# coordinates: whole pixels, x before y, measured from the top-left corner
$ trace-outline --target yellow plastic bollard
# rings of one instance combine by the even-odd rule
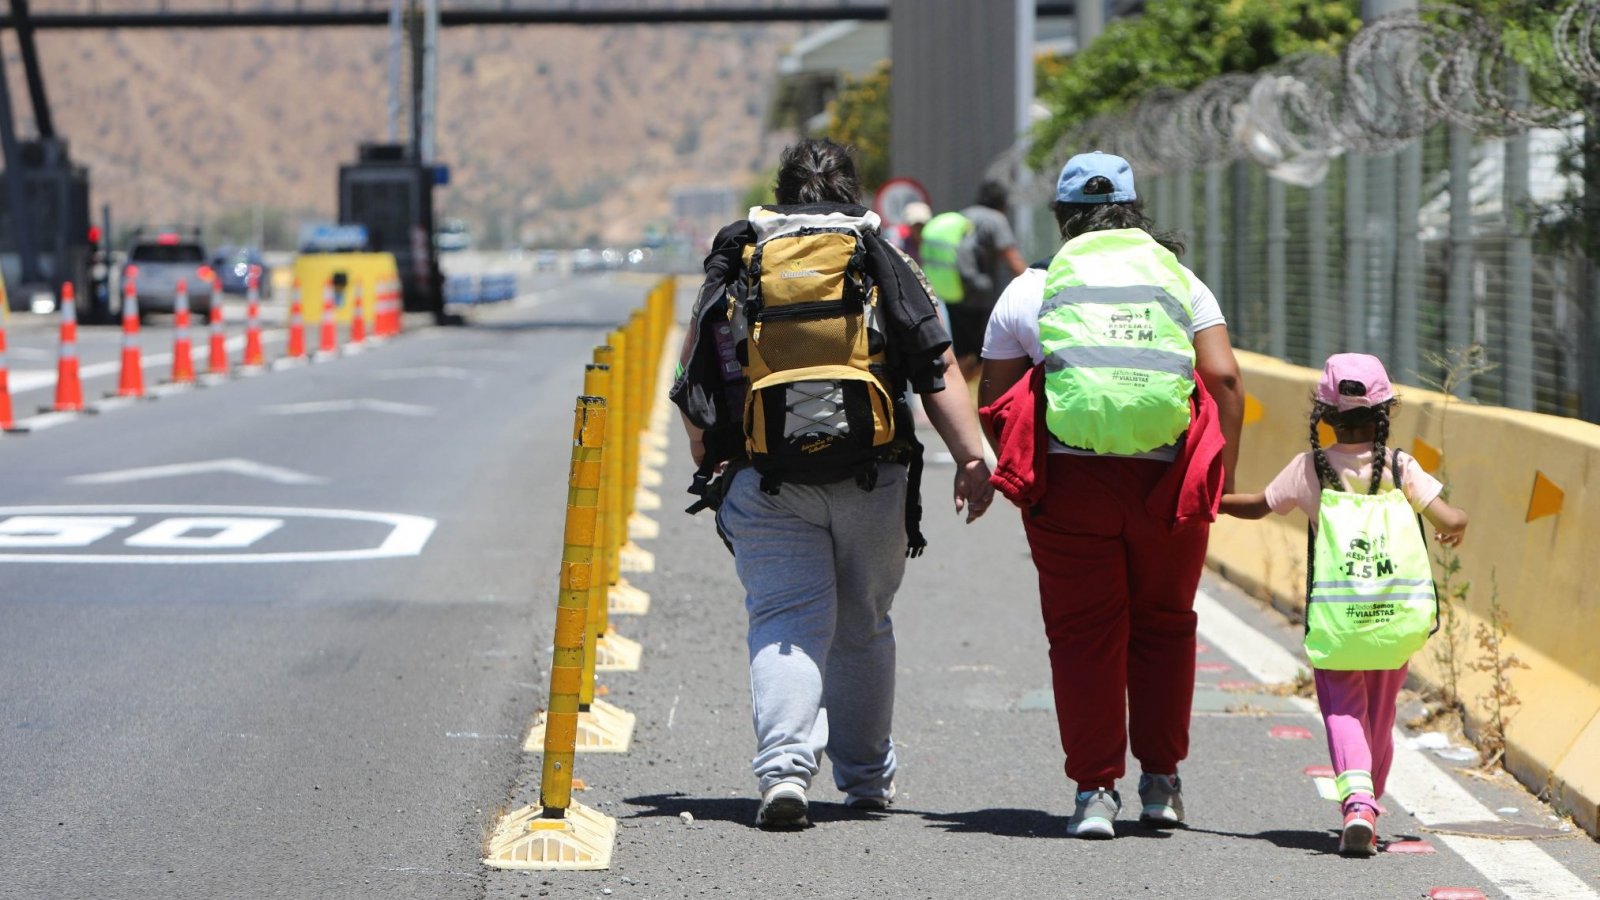
[[[577,623],[575,654],[572,635],[558,635],[557,662],[563,670],[560,686],[571,690],[570,700],[564,692],[559,706],[556,701],[556,677],[553,665],[550,707],[531,728],[523,750],[540,753],[546,747],[551,731],[575,730],[576,752],[625,752],[630,744],[635,716],[594,698],[593,673],[594,647],[589,644],[590,630],[588,626],[592,593],[606,585],[605,553],[597,550],[606,540],[598,529],[604,462],[609,439],[601,432],[599,446],[590,447],[583,442],[590,436],[580,428],[574,434],[573,468],[569,485],[568,535],[563,554],[560,609],[563,624]],[[598,405],[610,431],[617,418],[602,398],[585,396],[579,400]],[[582,511],[574,513],[574,498],[586,504]],[[587,542],[581,546],[574,541],[581,539]]]
[[[582,683],[590,678],[586,634],[593,583],[603,577],[595,568],[596,529],[608,412],[604,397],[579,396],[575,420],[552,666],[551,673],[540,797],[545,817],[561,818],[571,798],[571,781]]]
[[[643,648],[636,642],[624,637],[611,628],[609,619],[610,569],[609,558],[617,552],[611,545],[609,498],[616,489],[610,478],[610,466],[604,466],[601,473],[595,541],[594,578],[591,585],[586,643],[587,693],[580,696],[580,708],[588,708],[593,702],[594,671],[635,671],[640,668]],[[603,364],[588,364],[585,369],[584,394],[610,399],[610,367]],[[607,433],[604,455],[608,458],[615,452],[613,436]]]
[[[607,490],[604,495],[609,539],[605,551],[608,585],[608,614],[641,615],[650,611],[650,595],[627,581],[621,574],[620,553],[627,540],[627,517],[623,502],[624,479],[621,450],[606,456],[606,476]],[[596,346],[593,356],[594,363],[610,368],[610,397],[613,403],[621,407],[620,396],[625,380],[618,375],[625,364],[613,345]],[[620,332],[612,332],[611,339],[615,341],[625,340]]]
[[[548,707],[543,723],[543,758],[539,805],[524,807],[502,817],[487,843],[484,864],[505,869],[608,869],[616,834],[616,821],[572,801],[572,773],[580,732],[579,692],[584,673],[584,642],[594,582],[603,580],[603,574],[595,568],[596,529],[607,417],[606,401],[602,397],[580,396],[576,407]]]

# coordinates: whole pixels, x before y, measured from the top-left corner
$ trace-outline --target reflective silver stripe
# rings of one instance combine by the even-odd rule
[[[1373,585],[1373,581],[1369,580],[1364,581],[1347,580],[1343,581],[1317,581],[1312,584],[1313,590],[1326,589],[1366,588]],[[1406,587],[1416,587],[1432,585],[1432,579],[1384,579],[1383,584],[1387,586]]]
[[[1338,603],[1347,604],[1397,602],[1415,600],[1436,600],[1436,595],[1431,592],[1411,592],[1380,595],[1320,595],[1313,593],[1309,600],[1314,603]]]
[[[1193,380],[1193,363],[1186,355],[1169,351],[1141,348],[1105,347],[1092,346],[1067,348],[1049,353],[1045,358],[1047,372],[1052,373],[1073,368],[1125,368],[1159,372],[1175,375]]]
[[[1121,305],[1154,302],[1161,306],[1174,323],[1179,324],[1192,342],[1193,330],[1191,316],[1180,301],[1165,289],[1157,285],[1095,286],[1086,285],[1065,286],[1045,299],[1040,312],[1041,318],[1061,307],[1075,305]]]

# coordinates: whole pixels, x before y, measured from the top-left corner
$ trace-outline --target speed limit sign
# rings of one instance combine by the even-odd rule
[[[918,181],[910,178],[899,177],[890,179],[879,188],[874,199],[873,208],[887,227],[902,225],[905,207],[912,202],[930,203],[928,192]]]

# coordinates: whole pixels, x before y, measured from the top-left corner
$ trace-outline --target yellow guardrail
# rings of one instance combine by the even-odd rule
[[[1569,419],[1470,404],[1421,388],[1403,388],[1389,444],[1408,451],[1449,485],[1451,502],[1470,513],[1471,522],[1455,579],[1472,585],[1466,603],[1459,605],[1462,660],[1449,667],[1439,660],[1440,635],[1413,659],[1412,672],[1433,686],[1455,678],[1473,730],[1483,727],[1481,699],[1492,694],[1491,676],[1470,666],[1484,654],[1476,640],[1493,594],[1506,617],[1508,632],[1501,655],[1514,654],[1529,667],[1510,672],[1511,687],[1518,699],[1506,730],[1508,769],[1529,787],[1543,793],[1591,833],[1600,832],[1600,640],[1600,556],[1591,549],[1600,542],[1600,426]],[[1240,353],[1248,398],[1237,480],[1239,490],[1259,490],[1299,451],[1308,448],[1309,399],[1320,372],[1256,354]],[[1298,513],[1254,523],[1224,518],[1212,529],[1208,563],[1227,578],[1293,612],[1303,610],[1306,520]]]
[[[575,418],[548,705],[530,730],[523,751],[543,754],[539,802],[507,813],[496,824],[486,844],[484,864],[503,869],[608,869],[616,832],[616,821],[572,800],[572,791],[585,787],[573,775],[574,761],[583,752],[627,752],[636,716],[600,699],[595,672],[638,670],[642,649],[610,626],[610,615],[647,612],[650,595],[627,582],[624,573],[653,571],[653,556],[634,542],[634,537],[653,537],[658,528],[639,511],[659,507],[659,500],[641,482],[659,484],[666,416],[656,390],[672,323],[676,286],[670,277],[654,287],[622,328],[612,331],[585,367]]]

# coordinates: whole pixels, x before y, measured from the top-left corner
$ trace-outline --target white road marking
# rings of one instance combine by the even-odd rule
[[[435,378],[479,381],[479,375],[471,370],[462,367],[442,366],[434,366],[399,368],[386,370],[376,373],[378,378],[384,380]]]
[[[437,526],[436,520],[417,515],[336,509],[226,506],[148,505],[0,506],[0,517],[44,517],[97,516],[102,523],[110,516],[148,514],[183,516],[209,516],[340,519],[387,524],[392,530],[378,547],[348,549],[251,553],[177,554],[0,553],[0,562],[37,563],[178,565],[233,563],[293,563],[365,560],[419,555]]]
[[[1504,841],[1436,833],[1432,836],[1456,852],[1504,893],[1526,900],[1592,900],[1600,895],[1531,841]],[[1497,821],[1498,817],[1444,771],[1406,743],[1405,735],[1396,727],[1394,735],[1394,758],[1387,786],[1388,795],[1410,812],[1424,827],[1452,822]],[[1308,667],[1280,645],[1250,627],[1202,590],[1197,595],[1195,604],[1201,635],[1263,682],[1284,682]],[[1314,709],[1310,701],[1294,697],[1304,707]]]
[[[67,482],[77,484],[109,484],[211,473],[229,473],[289,485],[326,484],[327,479],[284,468],[264,464],[240,458],[223,459],[117,470],[68,478]]]
[[[318,401],[270,406],[263,408],[268,413],[280,415],[314,414],[363,410],[389,414],[413,416],[430,416],[436,411],[433,407],[367,398],[355,399]]]

